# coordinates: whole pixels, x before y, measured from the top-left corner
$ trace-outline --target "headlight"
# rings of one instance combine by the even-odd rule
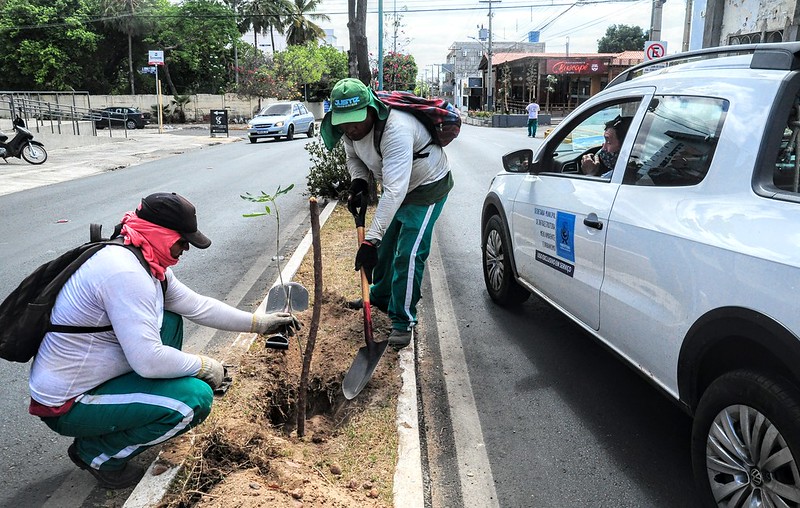
[[[277,122],[273,125],[276,127],[283,127],[285,122],[283,121],[279,121],[281,122]]]

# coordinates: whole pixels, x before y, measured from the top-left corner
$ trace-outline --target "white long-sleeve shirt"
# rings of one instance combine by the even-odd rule
[[[32,398],[43,405],[56,407],[112,378],[133,371],[145,378],[172,378],[195,375],[200,371],[199,357],[161,344],[160,331],[164,309],[177,313],[199,324],[223,330],[250,331],[252,324],[252,314],[237,309],[215,299],[197,294],[179,281],[169,268],[166,272],[167,292],[163,294],[160,282],[149,273],[130,250],[116,246],[109,246],[100,250],[82,265],[63,287],[56,300],[51,319],[52,324],[97,327],[113,325],[114,331],[94,333],[47,333],[32,363],[29,386]]]
[[[398,110],[392,110],[387,118],[380,145],[382,158],[375,149],[373,140],[374,128],[362,140],[352,141],[347,136],[343,136],[348,171],[353,179],[360,178],[368,181],[370,171],[382,185],[383,192],[370,225],[365,233],[365,239],[380,240],[408,193],[420,186],[437,182],[446,176],[450,169],[446,155],[442,147],[431,143],[431,137],[427,130],[412,114]],[[414,159],[413,154],[421,151],[429,154],[428,157]]]

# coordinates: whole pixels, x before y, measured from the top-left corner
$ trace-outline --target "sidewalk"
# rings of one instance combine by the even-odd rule
[[[0,161],[0,196],[28,189],[75,179],[103,172],[122,168],[183,153],[188,150],[200,149],[222,143],[238,142],[244,139],[234,130],[229,137],[211,137],[207,129],[191,128],[167,128],[160,134],[156,126],[128,132],[126,139],[124,129],[114,128],[110,138],[108,129],[98,131],[98,136],[63,134],[51,134],[48,127],[39,133],[32,129],[34,139],[43,143],[48,153],[48,160],[40,165],[32,165],[21,159],[10,158],[5,162]],[[9,137],[13,137],[13,132],[6,132]]]

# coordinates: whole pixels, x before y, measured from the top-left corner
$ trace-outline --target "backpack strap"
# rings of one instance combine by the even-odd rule
[[[94,242],[105,244],[102,248],[108,245],[117,245],[125,248],[132,252],[149,275],[150,271],[149,263],[145,259],[141,249],[132,245],[124,245],[124,237],[118,236],[120,228],[115,229],[115,236],[109,240],[102,239],[101,234],[102,225],[97,224],[90,224],[90,240]],[[51,332],[68,333],[96,333],[109,331],[113,331],[113,325],[108,325],[99,327],[60,325],[50,324],[47,330]],[[165,297],[167,286],[166,277],[161,283],[162,293]]]
[[[382,158],[382,154],[380,149],[380,145],[387,120],[382,120],[377,117],[373,125],[373,141],[374,147],[379,156]],[[419,152],[416,152],[412,155],[414,160],[428,157],[430,153],[422,153],[422,151],[433,144],[433,138],[431,141],[422,148]],[[392,110],[391,107],[387,105],[389,109],[390,115]]]
[[[383,134],[388,117],[387,115],[387,119],[382,120],[376,117],[376,119],[373,125],[373,141],[374,147],[379,156],[382,158],[382,154],[380,148],[381,143]],[[388,107],[391,114],[391,108]]]

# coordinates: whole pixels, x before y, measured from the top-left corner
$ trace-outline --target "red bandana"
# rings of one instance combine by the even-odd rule
[[[121,232],[125,239],[125,245],[130,244],[141,249],[145,259],[148,263],[154,277],[161,281],[165,280],[165,271],[167,267],[177,264],[178,260],[171,255],[170,248],[182,237],[178,232],[152,223],[140,218],[133,212],[127,212],[121,222],[123,226]]]

